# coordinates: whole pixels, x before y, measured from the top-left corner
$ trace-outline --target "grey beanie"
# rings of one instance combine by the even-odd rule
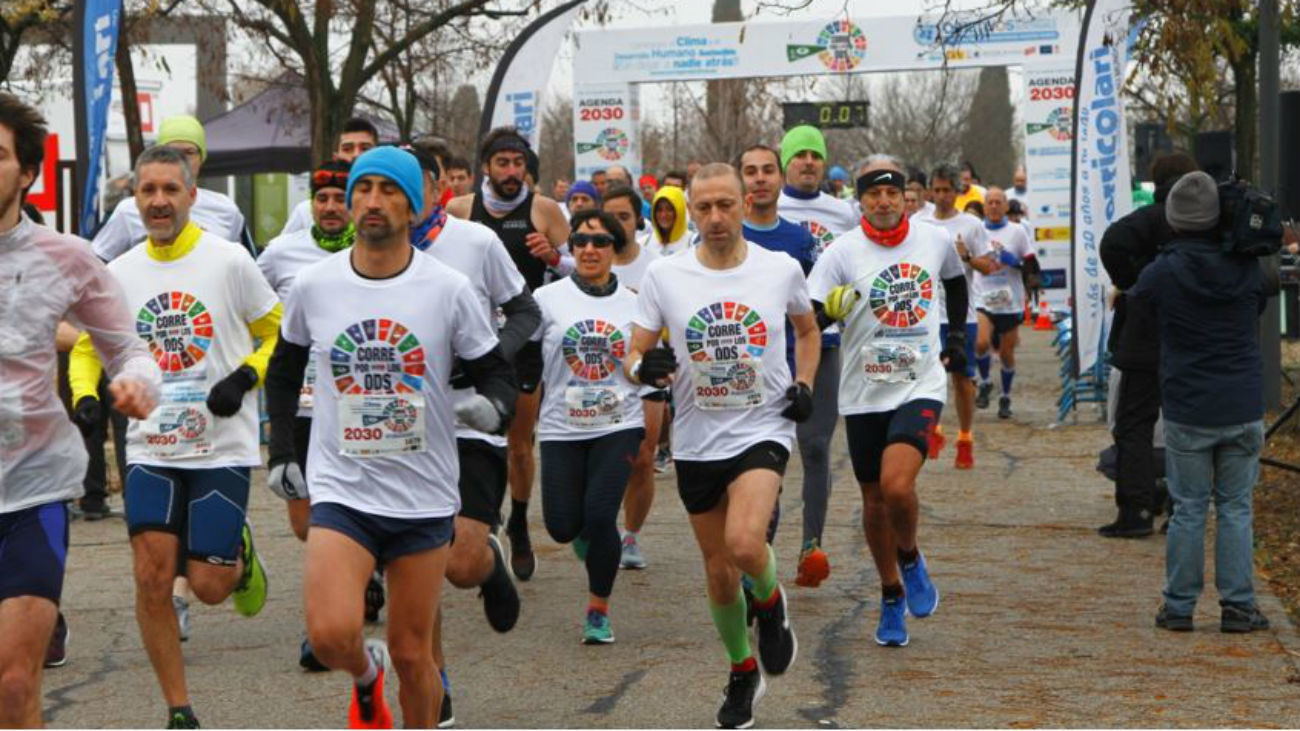
[[[1175,231],[1186,232],[1198,232],[1212,230],[1219,224],[1220,207],[1216,183],[1208,173],[1196,171],[1182,176],[1172,187],[1165,203],[1166,220]]]

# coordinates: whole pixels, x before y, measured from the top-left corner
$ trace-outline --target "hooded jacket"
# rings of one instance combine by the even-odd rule
[[[1110,225],[1103,235],[1100,247],[1101,260],[1112,282],[1122,291],[1116,300],[1113,322],[1107,345],[1113,356],[1112,363],[1122,370],[1157,371],[1160,353],[1158,333],[1152,314],[1141,305],[1135,305],[1126,294],[1136,283],[1143,269],[1154,260],[1159,252],[1175,236],[1165,218],[1165,201],[1175,180],[1157,189],[1154,196],[1155,203],[1135,210]]]
[[[1193,426],[1214,427],[1248,423],[1262,419],[1262,356],[1257,340],[1257,320],[1266,303],[1260,266],[1255,259],[1224,254],[1215,240],[1193,234],[1170,241],[1155,261],[1143,269],[1137,283],[1129,293],[1133,302],[1149,306],[1161,341],[1159,367],[1164,417],[1172,422]]]
[[[688,225],[685,194],[680,188],[670,185],[661,187],[656,193],[651,204],[651,212],[648,220],[652,234],[650,243],[656,252],[662,255],[672,255],[686,247]],[[655,207],[661,199],[670,202],[677,214],[672,229],[665,234],[654,220]]]

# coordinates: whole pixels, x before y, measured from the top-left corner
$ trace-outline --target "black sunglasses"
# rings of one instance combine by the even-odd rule
[[[599,248],[607,248],[615,245],[615,239],[612,235],[605,233],[596,233],[592,234],[582,233],[572,233],[568,240],[571,249],[578,249],[589,245]]]

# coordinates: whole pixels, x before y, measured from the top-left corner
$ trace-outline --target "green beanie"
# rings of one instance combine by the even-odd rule
[[[188,142],[194,144],[199,150],[201,161],[205,161],[207,156],[206,137],[203,126],[195,117],[187,115],[178,115],[163,119],[160,125],[156,143],[161,146],[174,142]]]
[[[800,125],[792,128],[787,132],[781,142],[780,153],[782,168],[786,168],[790,160],[803,151],[811,151],[816,153],[824,160],[828,157],[824,136],[818,128],[808,125]]]

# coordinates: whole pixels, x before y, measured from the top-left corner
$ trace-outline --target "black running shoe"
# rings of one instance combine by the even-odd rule
[[[67,645],[70,634],[65,617],[60,611],[57,618],[57,623],[47,649],[43,667],[48,668],[61,667],[67,663]]]
[[[787,615],[786,596],[782,587],[778,585],[774,605],[768,610],[754,604],[754,611],[757,621],[759,659],[765,672],[773,676],[783,674],[793,663],[797,656],[798,642]]]
[[[515,625],[520,613],[521,604],[519,596],[507,570],[500,541],[496,535],[489,534],[488,540],[494,559],[494,567],[490,576],[480,587],[480,596],[483,600],[484,611],[490,626],[499,633],[509,632]]]
[[[754,726],[754,708],[766,692],[766,683],[759,668],[748,671],[732,671],[723,698],[723,702],[715,718],[716,727],[724,729],[746,729]]]
[[[169,729],[199,729],[201,727],[196,717],[192,715],[187,715],[182,712],[178,711],[170,714],[166,728]]]
[[[534,574],[537,564],[537,559],[532,547],[526,522],[516,526],[508,524],[506,532],[510,545],[510,566],[516,578],[522,581],[529,581]]]
[[[1009,419],[1013,417],[1013,413],[1011,409],[1011,400],[1009,396],[1001,396],[999,400],[999,406],[997,414],[999,419]]]
[[[382,580],[382,574],[376,571],[369,580],[365,592],[365,621],[369,623],[378,623],[380,616],[380,612],[386,603],[384,586]]]
[[[111,516],[111,510],[105,498],[99,497],[83,497],[79,502],[78,506],[84,520],[92,522],[104,519]]]
[[[308,672],[326,672],[331,669],[326,666],[315,656],[308,639],[304,638],[300,647],[300,653],[299,666]]]
[[[436,727],[440,729],[454,728],[456,720],[452,706],[452,699],[449,693],[444,690],[438,723]]]
[[[1246,633],[1267,630],[1270,626],[1269,620],[1259,610],[1257,606],[1224,605],[1221,610],[1221,633]]]
[[[985,409],[989,407],[993,384],[990,382],[983,382],[978,385],[978,389],[975,404],[978,409]]]

